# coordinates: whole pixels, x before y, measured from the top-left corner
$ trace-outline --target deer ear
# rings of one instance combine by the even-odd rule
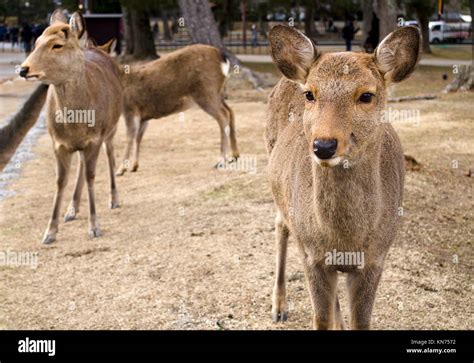
[[[74,12],[76,13],[73,13],[70,19],[69,23],[71,30],[72,33],[75,33],[78,39],[81,39],[85,32],[85,24],[83,16],[78,12]]]
[[[68,23],[68,21],[63,9],[61,8],[57,8],[52,14],[50,18],[50,25],[54,25],[53,24],[58,22],[63,23]]]
[[[94,38],[89,37],[86,42],[86,47],[89,48],[94,48],[98,47],[98,45]]]
[[[386,80],[390,82],[399,82],[408,77],[413,71],[418,61],[421,41],[421,35],[419,29],[413,25],[399,28],[388,35],[379,45],[375,51],[375,60],[376,64]]]
[[[307,76],[312,65],[319,55],[314,44],[309,38],[299,31],[289,26],[277,25],[270,30],[269,39],[271,50],[271,55],[275,63],[279,69],[288,79],[301,83],[305,83]]]
[[[98,47],[100,49],[110,55],[114,54],[116,47],[117,43],[117,39],[115,38],[113,38],[106,43]]]

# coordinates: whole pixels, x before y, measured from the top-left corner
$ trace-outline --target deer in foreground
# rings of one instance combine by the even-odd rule
[[[89,203],[89,234],[92,239],[101,235],[96,214],[94,184],[96,165],[101,145],[105,144],[108,158],[111,183],[111,197],[110,208],[117,208],[119,204],[115,180],[115,162],[113,140],[123,103],[123,93],[118,68],[108,54],[98,49],[84,48],[85,25],[82,16],[78,13],[73,14],[68,25],[62,12],[57,10],[51,17],[50,25],[38,39],[34,50],[21,66],[20,75],[27,79],[35,79],[50,85],[47,100],[47,120],[48,130],[52,138],[57,165],[57,187],[51,219],[42,242],[46,244],[55,241],[58,230],[58,222],[62,199],[67,180],[72,154],[77,151],[80,156],[75,191],[71,205],[65,217],[66,221],[73,220],[78,212],[84,180],[87,184]]]
[[[122,80],[124,91],[124,108],[123,112],[126,123],[127,133],[127,144],[123,161],[117,171],[117,175],[123,175],[126,170],[137,171],[139,164],[139,157],[140,147],[144,133],[150,119],[157,119],[183,111],[190,106],[193,100],[202,109],[217,120],[220,128],[221,144],[221,163],[236,160],[239,156],[236,137],[234,113],[224,100],[224,86],[230,71],[230,63],[220,50],[211,46],[196,44],[178,50],[153,61],[133,66],[122,74]],[[134,144],[133,162],[129,163],[130,153]],[[230,139],[231,156],[229,148]]]
[[[273,27],[269,35],[272,58],[284,76],[274,88],[269,98],[269,116],[266,131],[266,140],[269,153],[269,178],[277,211],[276,222],[276,277],[272,300],[272,317],[275,322],[287,320],[287,303],[285,287],[285,268],[288,238],[292,234],[301,254],[312,306],[314,329],[343,329],[344,325],[337,293],[337,272],[347,273],[348,299],[350,303],[350,323],[352,329],[369,329],[373,305],[385,258],[399,228],[404,184],[404,157],[399,139],[392,126],[381,119],[386,101],[386,87],[393,82],[400,82],[411,74],[418,60],[420,39],[419,30],[415,27],[399,28],[385,38],[373,54],[348,52],[321,54],[310,39],[295,29],[281,25]],[[364,266],[330,262],[327,253],[335,250],[347,254],[359,253],[364,257]]]
[[[28,132],[35,124],[44,105],[48,89],[48,85],[41,84],[37,88],[24,103],[22,107],[11,119],[5,126],[0,129],[0,171],[3,170]]]

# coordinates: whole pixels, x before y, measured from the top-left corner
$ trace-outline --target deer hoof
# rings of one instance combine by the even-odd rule
[[[65,223],[75,220],[77,215],[75,214],[77,213],[67,212],[64,217],[64,222],[67,222]]]
[[[288,320],[288,312],[286,311],[283,311],[279,312],[272,312],[272,318],[273,322],[284,322]]]
[[[215,164],[214,168],[219,170],[220,169],[224,169],[225,167],[226,162],[223,160],[220,161],[216,164]]]
[[[137,171],[139,166],[138,165],[137,163],[136,166],[135,164],[131,170],[131,172],[136,172]]]
[[[43,244],[47,245],[53,243],[56,239],[55,235],[50,233],[49,233],[45,235],[42,241]]]
[[[124,167],[120,167],[116,172],[116,176],[123,176],[125,174],[126,170],[126,168]]]
[[[89,231],[89,236],[91,239],[101,237],[102,235],[102,234],[99,228],[97,227],[98,228],[94,228]]]
[[[112,201],[111,203],[110,201],[109,207],[111,210],[115,209],[120,208],[120,203],[117,201]]]

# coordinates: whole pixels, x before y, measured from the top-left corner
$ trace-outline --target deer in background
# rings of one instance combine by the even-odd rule
[[[41,84],[30,96],[25,102],[19,112],[17,112],[7,124],[0,129],[0,171],[3,170],[28,132],[35,124],[40,114],[46,99],[48,89],[48,85]]]
[[[124,108],[123,113],[125,118],[127,131],[127,144],[122,164],[117,171],[117,175],[123,175],[126,170],[137,171],[139,164],[139,154],[141,142],[149,120],[156,119],[180,112],[189,107],[192,101],[218,121],[220,129],[221,143],[221,160],[218,164],[237,159],[239,155],[236,138],[234,113],[224,100],[224,86],[230,71],[230,63],[218,49],[207,45],[195,44],[181,49],[164,56],[159,59],[139,65],[132,66],[128,71],[123,72],[122,81],[124,88]],[[134,143],[133,163],[129,163],[130,153]]]
[[[272,300],[272,316],[274,321],[287,320],[287,302],[285,288],[285,271],[288,237],[293,236],[300,250],[312,305],[314,329],[342,329],[344,325],[337,293],[337,271],[347,273],[347,286],[351,312],[350,321],[351,329],[369,329],[374,300],[386,256],[401,222],[400,210],[402,203],[404,180],[404,158],[399,138],[390,124],[381,120],[386,101],[386,89],[389,84],[402,81],[412,73],[419,57],[420,34],[416,27],[399,28],[385,38],[373,54],[348,52],[321,54],[310,39],[293,28],[279,25],[271,29],[269,36],[272,58],[284,76],[274,88],[269,98],[269,116],[266,131],[266,140],[269,153],[269,178],[277,211],[276,222],[276,277]],[[363,254],[365,262],[363,268],[347,264],[328,264],[327,253],[334,250],[342,252]]]
[[[20,75],[27,79],[35,79],[50,85],[47,100],[47,120],[48,130],[52,138],[57,165],[57,186],[51,218],[42,242],[46,244],[55,241],[58,230],[58,222],[63,194],[66,184],[73,152],[79,152],[80,156],[75,191],[71,205],[65,217],[66,221],[73,220],[78,212],[84,180],[87,184],[89,200],[89,234],[92,239],[101,235],[96,213],[94,187],[96,165],[101,145],[105,143],[108,158],[111,186],[111,208],[117,208],[119,204],[115,180],[115,162],[113,141],[123,104],[123,92],[120,80],[120,71],[108,54],[98,49],[84,48],[85,25],[82,16],[78,13],[73,14],[68,25],[62,11],[56,9],[51,18],[50,25],[38,39],[34,50],[21,66]],[[78,116],[85,113],[93,115],[89,122],[80,121]]]

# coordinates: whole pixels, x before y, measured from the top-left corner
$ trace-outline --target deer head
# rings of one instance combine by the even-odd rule
[[[57,9],[50,18],[50,25],[36,41],[34,50],[23,63],[20,70],[20,76],[26,79],[37,79],[48,84],[60,85],[71,79],[82,76],[84,72],[85,61],[83,47],[82,43],[85,36],[85,24],[82,15],[76,12],[72,15],[68,25],[63,12]]]
[[[285,77],[299,84],[301,88],[301,96],[305,104],[303,123],[309,151],[319,165],[332,167],[340,164],[342,160],[356,161],[363,153],[367,146],[380,129],[380,123],[385,104],[387,84],[401,81],[411,74],[417,62],[419,54],[420,34],[418,28],[409,26],[397,29],[386,37],[380,44],[374,54],[348,52],[321,54],[312,41],[296,29],[286,26],[278,25],[271,29],[269,37],[272,58]]]

